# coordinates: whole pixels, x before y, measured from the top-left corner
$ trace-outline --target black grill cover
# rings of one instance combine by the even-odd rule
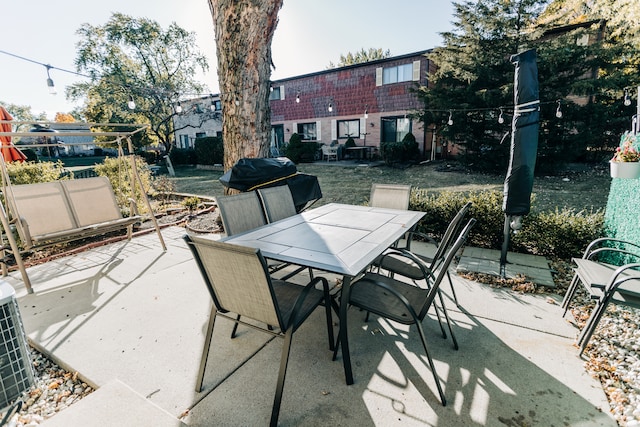
[[[281,157],[277,158],[241,158],[232,168],[218,179],[225,187],[232,188],[242,191],[248,191],[254,187],[272,180],[284,178],[293,175],[297,173],[297,169],[294,163],[286,157]]]
[[[232,188],[242,191],[251,191],[256,189],[276,186],[285,184],[289,186],[297,211],[300,212],[323,196],[316,176],[298,173],[295,164],[285,157],[279,158],[242,158],[232,168],[218,179],[226,188]]]

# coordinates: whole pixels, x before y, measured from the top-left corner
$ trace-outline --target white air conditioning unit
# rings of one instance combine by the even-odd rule
[[[2,333],[0,337],[0,411],[10,405],[34,384],[34,374],[28,346],[15,295],[15,290],[6,282],[0,280],[0,326]]]

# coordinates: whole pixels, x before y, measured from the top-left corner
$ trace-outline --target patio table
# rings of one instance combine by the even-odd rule
[[[338,274],[343,276],[342,292],[340,306],[340,329],[339,336],[342,352],[346,383],[353,384],[347,333],[347,312],[351,281],[365,270],[386,249],[413,227],[424,216],[423,212],[339,204],[332,203],[305,212],[246,232],[225,238],[224,242],[258,248],[266,258]]]

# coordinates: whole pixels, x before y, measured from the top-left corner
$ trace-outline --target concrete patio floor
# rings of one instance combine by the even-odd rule
[[[5,278],[16,290],[20,310],[28,338],[62,366],[78,372],[98,389],[94,393],[46,421],[44,426],[248,426],[268,424],[283,341],[243,327],[235,340],[229,339],[231,322],[217,321],[202,394],[194,390],[210,305],[209,297],[191,254],[181,238],[186,230],[173,226],[162,231],[169,250],[163,252],[154,233],[94,249],[28,269],[36,293],[27,294],[17,272]],[[456,352],[448,339],[444,341],[434,320],[424,321],[428,340],[449,404],[442,407],[416,331],[373,317],[365,324],[363,313],[351,308],[349,315],[349,336],[355,384],[345,385],[341,356],[332,363],[322,311],[318,310],[294,336],[280,416],[280,425],[397,426],[616,426],[600,383],[586,373],[574,343],[577,330],[562,317],[558,296],[518,294],[508,290],[491,288],[453,275],[461,310],[447,300],[460,347]],[[445,283],[442,289],[449,295],[450,287]]]

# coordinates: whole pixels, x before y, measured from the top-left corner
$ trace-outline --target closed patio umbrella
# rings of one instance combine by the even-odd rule
[[[511,61],[515,66],[514,89],[514,114],[512,122],[510,160],[504,187],[503,211],[505,215],[504,236],[500,263],[501,267],[501,275],[505,277],[505,267],[511,227],[517,232],[521,225],[522,216],[528,214],[530,209],[530,198],[532,190],[538,143],[539,119],[539,93],[538,72],[536,60],[536,51],[532,49],[512,56]]]
[[[0,147],[0,151],[6,163],[16,161],[22,162],[26,160],[27,158],[24,153],[14,146],[10,136],[0,136],[1,145]],[[3,106],[0,106],[0,120],[5,121],[10,121],[14,119]],[[0,123],[0,132],[10,132],[12,131],[10,123]]]

